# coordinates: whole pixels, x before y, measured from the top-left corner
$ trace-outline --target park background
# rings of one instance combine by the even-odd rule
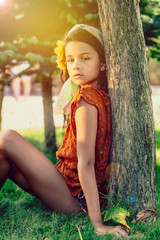
[[[56,67],[56,59],[54,53],[54,49],[56,45],[56,41],[63,38],[65,32],[77,23],[84,23],[99,27],[99,21],[97,4],[97,0],[58,0],[54,1],[48,0],[16,1],[8,0],[0,0],[0,70],[1,96],[2,130],[9,128],[16,129],[37,147],[41,150],[54,162],[57,161],[52,153],[54,151],[50,145],[46,151],[46,136],[45,131],[56,132],[57,148],[60,144],[63,136],[63,116],[54,116],[52,124],[47,130],[47,122],[44,118],[44,112],[46,108],[43,98],[46,98],[45,92],[44,80],[51,84],[52,93],[47,93],[53,100],[53,105],[61,86],[60,79],[60,75]],[[0,213],[2,221],[0,239],[43,239],[48,236],[51,239],[79,239],[78,228],[82,233],[84,239],[101,239],[94,235],[92,228],[87,217],[82,215],[76,216],[59,216],[47,212],[45,208],[41,210],[41,204],[36,200],[22,191],[13,184],[8,181],[5,186],[0,196],[1,204]],[[159,121],[160,113],[160,14],[160,1],[153,1],[144,0],[139,1],[144,33],[146,44],[152,90],[152,97],[156,130],[157,152],[157,168],[159,171],[160,159],[160,125]],[[25,99],[21,96],[17,102],[13,97],[4,74],[6,65],[11,63],[13,59],[17,60],[16,64],[27,60],[33,65],[38,64],[38,68],[36,71],[36,79],[33,80],[31,96]],[[131,239],[159,239],[160,232],[158,228],[159,217],[157,222],[142,223],[132,226]],[[159,191],[157,191],[157,213],[159,208],[158,195]],[[54,139],[49,139],[53,143]],[[108,237],[104,239],[113,239]],[[44,131],[43,126],[46,127]]]

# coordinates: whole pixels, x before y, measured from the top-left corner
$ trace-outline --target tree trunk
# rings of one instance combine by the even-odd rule
[[[1,131],[2,117],[2,106],[3,102],[4,92],[5,81],[1,80],[4,78],[2,76],[4,75],[1,76],[0,74],[0,131]]]
[[[112,144],[110,154],[111,163],[106,171],[106,175],[110,174],[110,187],[109,196],[113,200],[119,201],[123,199],[131,208],[135,213],[143,209],[155,207],[156,184],[155,175],[155,137],[150,83],[146,55],[146,50],[141,21],[138,0],[98,0],[99,12],[105,47],[107,67],[109,94],[111,101],[112,123]]]
[[[52,87],[51,78],[49,77],[43,77],[42,80],[42,93],[43,101],[44,117],[45,135],[45,139],[46,147],[54,152],[57,150],[55,136],[55,130],[53,117],[53,113],[52,96]]]

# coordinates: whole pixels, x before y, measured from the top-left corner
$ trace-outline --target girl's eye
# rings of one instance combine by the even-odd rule
[[[82,60],[85,61],[91,59],[88,57],[82,57]]]
[[[79,59],[82,61],[86,61],[90,59],[90,57],[86,57],[88,56],[84,57],[83,56]],[[68,63],[73,63],[74,62],[74,58],[67,58],[66,61]]]
[[[67,60],[68,63],[72,63],[74,60],[75,59],[69,58]]]

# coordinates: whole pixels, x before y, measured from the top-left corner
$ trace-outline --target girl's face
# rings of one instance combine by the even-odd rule
[[[101,68],[101,64],[100,62],[98,53],[95,51],[93,47],[83,42],[75,41],[70,41],[72,42],[68,42],[65,48],[65,52],[67,67],[68,72],[70,77],[74,84],[84,86],[90,86],[97,87],[97,82]]]

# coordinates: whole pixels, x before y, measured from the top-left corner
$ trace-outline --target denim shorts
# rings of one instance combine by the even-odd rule
[[[82,190],[81,193],[80,191],[76,197],[78,200],[80,206],[83,212],[88,212],[87,206],[84,193],[83,192]],[[104,194],[101,192],[99,192],[100,205],[102,206],[106,198]]]
[[[88,212],[87,206],[85,198],[83,191],[81,191],[81,193],[80,191],[76,197],[77,198],[82,211],[85,213]]]

